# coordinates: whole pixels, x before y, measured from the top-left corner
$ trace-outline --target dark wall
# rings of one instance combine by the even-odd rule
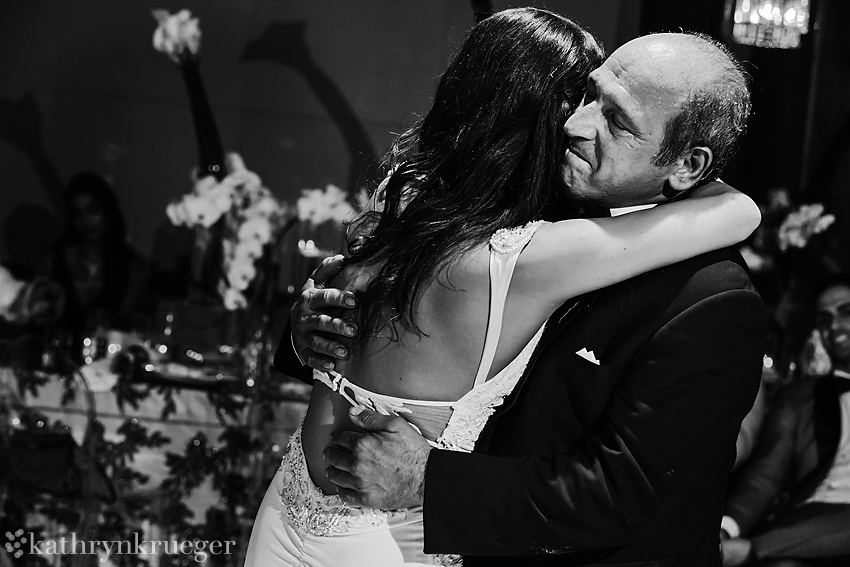
[[[399,131],[429,109],[432,89],[453,52],[475,21],[471,3],[465,0],[387,0],[284,2],[277,0],[189,0],[166,6],[157,0],[28,0],[0,3],[0,231],[0,261],[32,266],[56,238],[61,224],[60,198],[63,182],[83,168],[101,173],[113,183],[127,217],[128,233],[140,252],[168,268],[179,267],[192,246],[175,246],[178,231],[166,220],[165,205],[191,189],[190,171],[198,161],[186,90],[174,65],[152,48],[153,8],[191,9],[202,28],[201,71],[226,152],[238,152],[278,198],[293,203],[303,189],[333,184],[350,190],[368,157],[381,154]],[[610,50],[637,34],[635,12],[640,0],[495,0],[493,10],[522,5],[543,6],[569,16],[593,32]],[[316,238],[310,227],[298,227],[289,240]],[[298,263],[289,277],[299,286],[306,275]],[[302,258],[293,252],[293,263]]]
[[[845,271],[850,271],[850,111],[850,38],[844,29],[844,24],[850,16],[850,3],[843,0],[820,0],[817,5],[821,11],[818,18],[820,30],[815,30],[820,41],[816,44],[815,58],[812,64],[813,76],[811,87],[812,96],[808,111],[811,134],[806,147],[808,151],[807,168],[804,174],[804,192],[807,200],[823,202],[828,210],[836,213],[836,223],[830,230],[833,236],[830,254]]]

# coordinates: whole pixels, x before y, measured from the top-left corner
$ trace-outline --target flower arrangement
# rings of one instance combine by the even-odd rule
[[[257,263],[269,246],[280,240],[296,222],[306,222],[314,226],[330,222],[341,225],[356,214],[358,209],[348,202],[348,193],[332,184],[323,189],[304,189],[294,207],[278,200],[253,171],[248,170],[238,153],[229,153],[226,159],[228,175],[219,181],[213,176],[197,177],[197,172],[193,173],[194,190],[166,206],[166,213],[172,224],[179,226],[208,228],[223,219],[223,276],[217,287],[225,306],[231,310],[247,307],[245,292],[257,275]],[[365,203],[365,189],[358,194],[358,204]]]
[[[198,18],[192,18],[191,12],[185,9],[173,14],[165,10],[153,10],[152,14],[159,24],[153,36],[153,45],[156,50],[167,55],[172,61],[179,64],[185,58],[196,56],[200,48],[201,34]]]
[[[834,215],[824,213],[824,206],[818,202],[813,204],[803,205],[796,210],[788,214],[778,230],[778,243],[780,251],[785,251],[792,247],[802,249],[806,247],[809,241],[813,236],[821,233],[834,223],[835,219]]]
[[[330,221],[341,224],[350,219],[360,210],[364,210],[368,202],[368,197],[365,188],[356,195],[357,209],[349,203],[347,193],[335,185],[330,184],[324,189],[302,189],[301,195],[296,204],[297,213],[299,221],[307,221],[315,225]]]
[[[226,168],[229,173],[219,182],[213,175],[197,178],[197,173],[193,174],[194,187],[193,191],[168,205],[166,213],[173,224],[180,226],[209,228],[223,218],[224,230],[222,235],[223,253],[223,279],[219,284],[218,289],[226,307],[232,310],[246,307],[247,303],[244,293],[256,276],[255,262],[264,255],[264,250],[275,238],[279,238],[295,217],[291,207],[277,200],[255,172],[248,170],[238,153],[229,153],[226,158]]]
[[[795,249],[802,250],[810,246],[814,241],[816,236],[827,230],[835,221],[834,215],[825,213],[824,206],[820,203],[804,204],[795,208],[791,201],[787,188],[775,188],[768,192],[766,204],[760,205],[762,216],[762,223],[753,235],[740,249],[741,253],[749,267],[754,273],[763,274],[777,270],[783,262],[783,256]]]
[[[153,48],[169,57],[183,72],[192,105],[199,147],[201,167],[192,174],[193,190],[167,206],[166,213],[173,224],[197,229],[204,250],[208,238],[216,245],[221,244],[221,266],[214,266],[216,274],[203,274],[218,280],[214,289],[221,297],[227,309],[233,310],[247,307],[246,291],[258,275],[258,263],[295,223],[302,222],[318,225],[331,221],[340,224],[356,212],[345,191],[331,184],[324,189],[304,189],[295,207],[277,200],[256,173],[247,169],[241,157],[237,153],[224,154],[218,132],[197,68],[201,37],[199,21],[187,9],[171,14],[164,10],[154,10],[153,15],[158,24],[153,36]],[[305,255],[314,256],[322,253],[313,246],[308,250],[306,246],[300,250]],[[360,204],[366,200],[364,190],[358,197]]]

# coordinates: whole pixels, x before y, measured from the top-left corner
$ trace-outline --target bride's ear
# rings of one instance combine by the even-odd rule
[[[691,149],[682,157],[677,161],[676,166],[666,179],[666,184],[673,193],[677,194],[683,191],[690,189],[695,186],[701,181],[713,162],[713,152],[708,147],[698,146]]]

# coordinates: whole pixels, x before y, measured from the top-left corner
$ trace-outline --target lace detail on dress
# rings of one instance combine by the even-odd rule
[[[280,469],[283,474],[283,487],[280,497],[285,506],[287,517],[296,529],[303,533],[318,536],[330,537],[343,535],[353,528],[364,527],[379,527],[385,525],[390,521],[404,520],[408,514],[406,509],[387,511],[363,507],[352,507],[346,504],[336,495],[326,495],[310,480],[301,442],[301,424],[292,435],[281,462]],[[429,563],[436,566],[462,567],[462,559],[460,555],[444,554],[426,555]]]
[[[521,227],[507,228],[503,228],[496,231],[490,238],[490,246],[493,251],[502,254],[507,254],[515,252],[519,250],[527,244],[531,239],[539,226],[545,223],[546,221],[539,220],[530,222]]]
[[[301,443],[301,426],[300,424],[291,437],[281,462],[280,469],[283,474],[283,489],[280,495],[289,519],[298,530],[316,536],[332,536],[344,534],[353,528],[379,526],[386,523],[390,519],[403,518],[407,515],[405,510],[387,511],[366,507],[354,508],[346,504],[336,495],[325,495],[313,482],[309,475]]]
[[[471,452],[479,436],[490,417],[512,391],[521,377],[545,329],[545,323],[518,355],[498,374],[486,382],[470,391],[453,406],[454,410],[445,429],[435,443],[436,447],[447,450]]]
[[[385,396],[370,392],[354,384],[340,374],[334,371],[325,372],[313,369],[313,378],[344,397],[352,406],[370,410],[383,415],[397,415],[405,413],[411,413],[410,409],[404,407],[402,402],[390,396]]]

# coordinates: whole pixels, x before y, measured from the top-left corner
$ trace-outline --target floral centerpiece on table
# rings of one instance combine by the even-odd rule
[[[278,200],[255,173],[247,169],[241,157],[235,153],[225,154],[198,70],[198,56],[201,40],[199,22],[187,9],[171,14],[164,10],[154,10],[153,15],[159,24],[152,39],[154,48],[169,57],[182,71],[190,97],[198,142],[201,166],[193,174],[193,191],[167,206],[167,213],[173,224],[197,228],[205,244],[220,245],[220,266],[214,266],[214,273],[203,276],[217,280],[215,288],[228,310],[245,308],[249,302],[245,292],[257,277],[261,261],[296,223],[301,221],[316,225],[331,221],[340,225],[356,212],[346,192],[330,184],[324,189],[304,189],[295,207]],[[305,246],[299,252],[309,256],[317,256],[324,252],[314,246]],[[358,204],[365,201],[364,190],[358,198]]]
[[[201,226],[208,228],[223,219],[223,241],[222,277],[218,289],[225,306],[231,310],[247,307],[246,291],[257,275],[257,263],[298,221],[317,226],[331,221],[340,226],[356,214],[356,208],[349,203],[347,193],[334,185],[329,185],[324,189],[304,189],[294,207],[277,199],[254,172],[248,170],[239,154],[229,153],[226,160],[228,175],[219,181],[213,176],[195,177],[193,191],[168,205],[166,212],[173,225],[190,227]],[[362,193],[358,199],[365,199]]]
[[[247,169],[238,153],[230,153],[226,160],[228,175],[220,181],[213,176],[195,177],[193,191],[167,206],[166,212],[173,225],[210,228],[222,218],[224,231],[222,236],[223,254],[222,278],[217,287],[226,307],[231,310],[245,307],[247,303],[244,293],[256,276],[255,262],[263,256],[265,247],[271,243],[274,236],[282,233],[291,223],[294,216],[292,208],[276,199],[257,174]]]

